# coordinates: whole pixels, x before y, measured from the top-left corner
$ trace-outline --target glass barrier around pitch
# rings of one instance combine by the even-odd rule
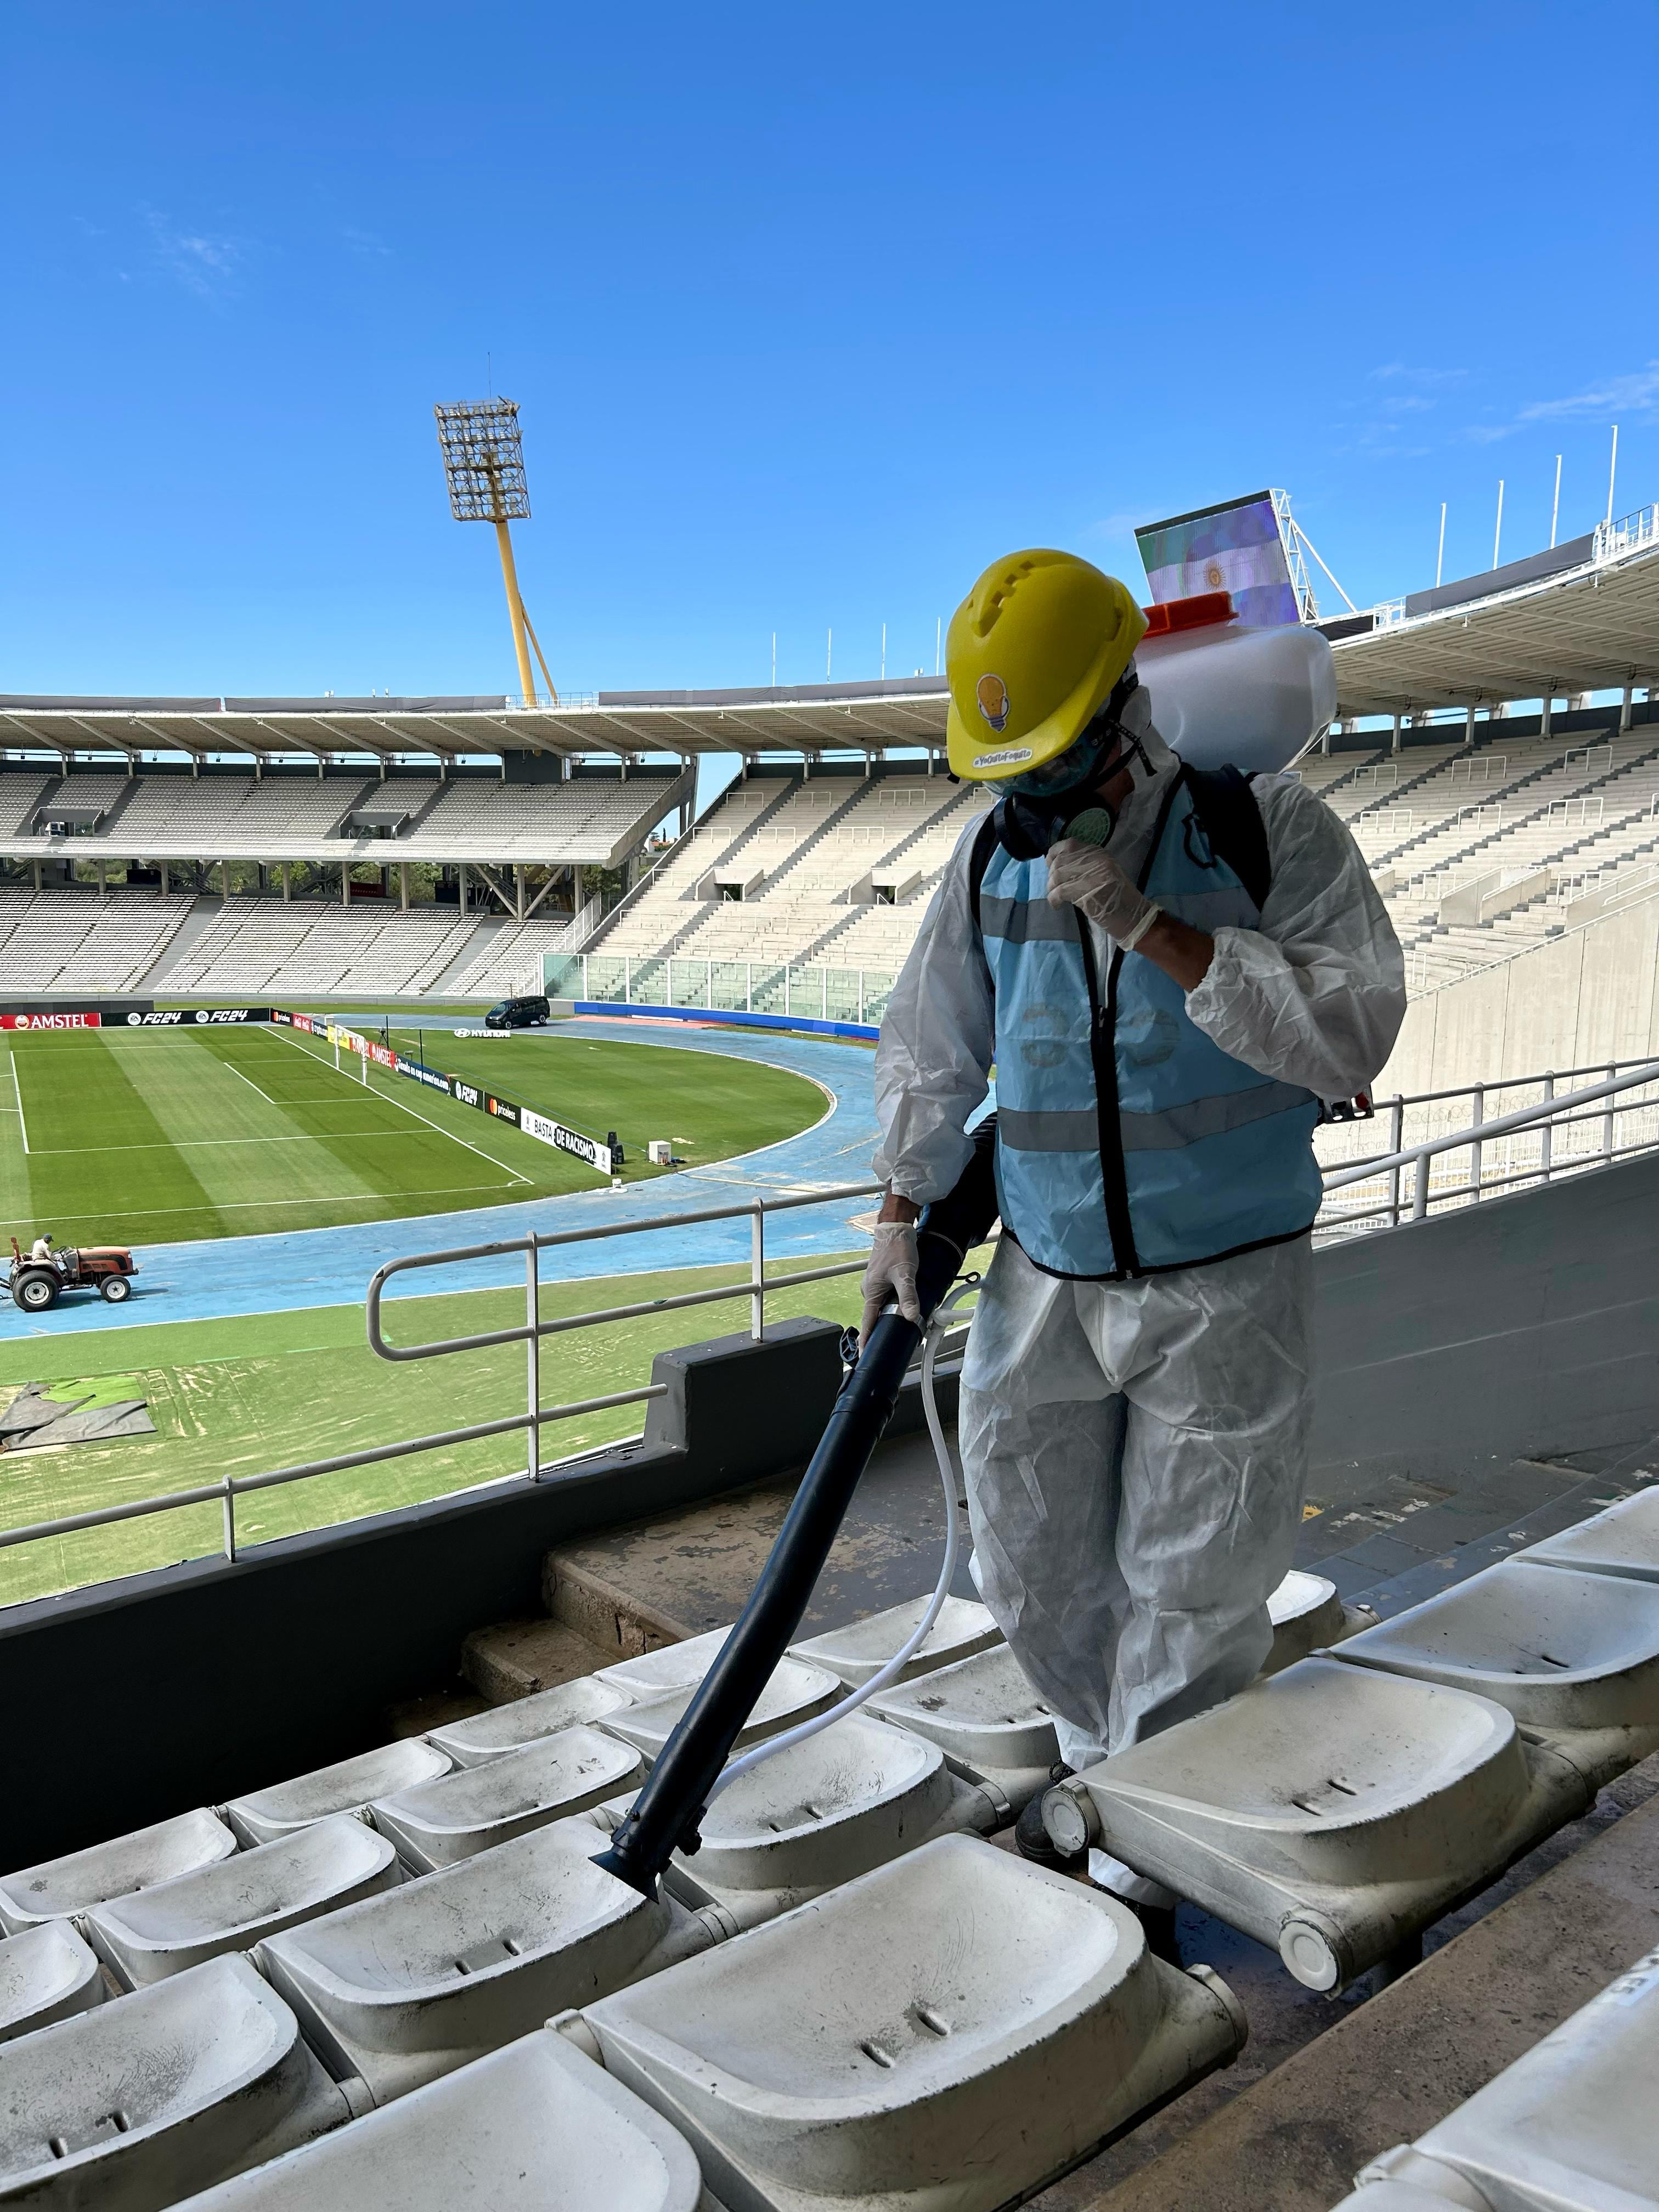
[[[695,1011],[762,1013],[875,1024],[882,1019],[895,980],[895,971],[836,967],[677,957],[670,955],[635,957],[594,955],[544,955],[544,988],[549,996],[624,1005],[676,1006]]]

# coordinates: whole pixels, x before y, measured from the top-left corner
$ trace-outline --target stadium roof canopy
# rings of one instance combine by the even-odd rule
[[[943,746],[946,698],[944,679],[937,677],[786,688],[650,693],[602,693],[533,709],[514,707],[504,697],[394,699],[109,698],[0,698],[0,750],[246,755],[253,759],[298,754],[325,760],[343,756],[495,757],[505,752],[635,758],[646,754],[881,751]]]
[[[1544,697],[1659,683],[1659,509],[1650,508],[1550,551],[1321,627],[1332,640],[1338,678],[1339,711],[1344,717]]]

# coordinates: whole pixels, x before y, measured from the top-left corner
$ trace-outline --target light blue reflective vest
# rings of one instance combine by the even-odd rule
[[[1119,1279],[1202,1263],[1306,1233],[1321,1204],[1322,1183],[1310,1139],[1320,1110],[1308,1090],[1263,1077],[1214,1044],[1187,1015],[1182,988],[1146,958],[1115,950],[1103,972],[1090,931],[1073,906],[1048,906],[1047,860],[1017,861],[995,842],[978,894],[982,943],[995,994],[998,1191],[1003,1224],[1039,1268],[1066,1278]],[[1260,912],[1234,871],[1212,850],[1184,778],[1174,784],[1140,885],[1168,914],[1205,931],[1257,925]]]

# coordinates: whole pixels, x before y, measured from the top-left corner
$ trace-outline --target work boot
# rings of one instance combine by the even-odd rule
[[[1014,1831],[1016,1849],[1020,1856],[1034,1863],[1067,1874],[1080,1874],[1085,1869],[1088,1854],[1086,1848],[1069,1856],[1059,1852],[1048,1835],[1042,1819],[1042,1790],[1039,1790],[1019,1815]],[[1050,1768],[1048,1787],[1070,1778],[1076,1770],[1059,1760]]]

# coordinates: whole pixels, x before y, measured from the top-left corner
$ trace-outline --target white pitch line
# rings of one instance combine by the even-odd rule
[[[282,1103],[273,1098],[233,1062],[227,1060],[221,1063],[246,1083],[268,1103],[281,1110]]]
[[[30,1153],[26,1120],[21,1094],[21,1087],[14,1050],[9,1050],[23,1152],[27,1158]]]
[[[385,1098],[398,1110],[422,1122],[438,1134],[463,1146],[511,1176],[514,1182],[531,1187],[532,1179],[512,1169],[509,1164],[489,1154],[468,1140],[442,1127],[392,1093],[376,1092],[376,1096]],[[316,1063],[325,1066],[319,1055],[313,1053],[291,1036],[285,1036],[284,1041],[295,1045]]]
[[[174,1150],[231,1146],[239,1147],[250,1144],[327,1143],[341,1139],[363,1136],[401,1136],[411,1140],[413,1133],[392,1127],[277,1137],[190,1140],[92,1147],[50,1147],[35,1157],[64,1157],[124,1152],[132,1150],[155,1149]],[[14,1109],[0,1108],[4,1112]]]
[[[368,1194],[360,1196],[330,1196],[230,1202],[218,1205],[206,1200],[198,1205],[159,1208],[121,1208],[112,1214],[109,1208],[97,1215],[53,1214],[55,1218],[70,1221],[82,1219],[107,1221],[112,1218],[123,1220],[179,1214],[216,1213],[234,1210],[258,1210],[267,1207],[297,1206],[383,1206],[386,1200],[385,1194]],[[462,1194],[471,1192],[501,1189],[505,1186],[498,1182],[450,1187],[420,1193],[419,1196]],[[744,1295],[742,1285],[733,1295]],[[420,1218],[397,1216],[392,1219]]]

